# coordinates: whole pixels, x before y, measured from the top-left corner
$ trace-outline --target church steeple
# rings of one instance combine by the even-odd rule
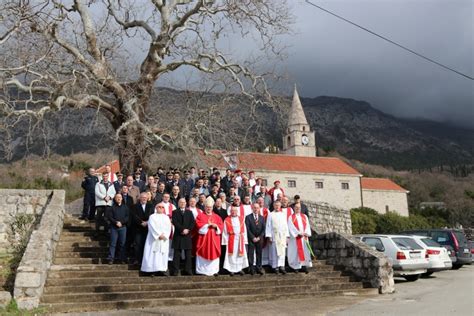
[[[283,138],[283,150],[287,155],[304,156],[308,156],[312,157],[316,156],[315,133],[311,131],[305,115],[297,89],[295,85],[291,109],[289,115],[286,134]]]
[[[299,95],[297,89],[296,84],[295,84],[292,103],[288,122],[288,128],[290,128],[304,125],[308,126],[308,123],[303,109]]]

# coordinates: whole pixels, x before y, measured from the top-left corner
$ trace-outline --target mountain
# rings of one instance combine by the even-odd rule
[[[321,96],[321,97],[301,99],[309,123],[315,132],[319,154],[327,154],[335,151],[349,158],[373,164],[388,166],[398,169],[423,169],[442,165],[451,166],[474,164],[474,130],[456,127],[446,124],[415,119],[401,119],[384,113],[374,108],[367,102],[335,97]],[[47,154],[54,152],[65,155],[76,152],[86,151],[92,152],[98,148],[114,147],[110,137],[114,133],[104,117],[91,109],[74,110],[69,109],[48,115],[46,122],[32,129],[26,121],[17,125],[10,135],[0,134],[3,147],[0,145],[0,157],[9,152],[12,160],[22,158],[26,153]],[[185,117],[186,110],[184,92],[175,90],[161,88],[156,91],[152,109],[155,114],[172,113]],[[257,113],[265,130],[262,143],[282,145],[283,121],[276,123],[278,115],[270,113],[267,107]],[[222,110],[224,117],[245,117],[246,113],[237,113],[235,105]],[[221,96],[206,94],[206,100],[220,100]],[[240,124],[240,136],[244,134],[245,124]],[[225,145],[224,139],[220,142],[213,142],[221,146]],[[292,100],[283,102],[289,106],[284,109],[288,110]],[[239,130],[232,130],[232,134],[238,134]],[[288,115],[280,115],[283,119]],[[29,138],[24,137],[29,133]]]
[[[335,150],[346,157],[370,163],[394,167],[396,169],[412,169],[432,167],[443,165],[474,164],[474,129],[459,128],[446,124],[417,119],[405,120],[384,113],[374,108],[367,102],[335,97],[322,96],[315,98],[303,98],[302,102],[309,123],[316,133],[318,147],[326,151]]]

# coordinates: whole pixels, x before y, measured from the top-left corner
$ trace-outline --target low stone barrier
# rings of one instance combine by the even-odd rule
[[[350,211],[336,208],[330,206],[326,204],[306,203],[308,209],[311,229],[318,234],[322,234],[326,233],[333,232],[348,234],[352,234],[352,225]]]
[[[7,226],[11,219],[20,214],[30,214],[38,216],[42,215],[45,209],[45,207],[51,195],[52,191],[50,190],[32,190],[10,189],[0,189],[0,249],[5,249],[8,247],[7,232]]]
[[[65,211],[65,191],[61,190],[48,191],[52,195],[45,206],[38,224],[35,228],[30,237],[28,245],[17,270],[14,288],[14,296],[19,308],[28,309],[32,309],[38,306],[44,287],[48,271],[53,261],[56,245],[59,240],[63,225]]]
[[[395,289],[394,284],[392,266],[387,257],[383,254],[371,248],[350,235],[332,232],[330,233],[315,235],[311,238],[312,247],[315,251],[315,254],[318,259],[325,259],[328,263],[342,268],[346,271],[350,272],[362,281],[374,288],[378,288],[380,294],[393,293]]]

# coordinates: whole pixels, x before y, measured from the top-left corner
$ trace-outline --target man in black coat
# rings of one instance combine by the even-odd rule
[[[305,204],[301,202],[301,197],[299,195],[295,195],[294,198],[294,203],[289,206],[293,209],[294,209],[294,206],[299,203],[301,206],[301,213],[306,215],[308,218],[309,220],[309,212],[308,208]]]
[[[82,220],[87,219],[91,220],[94,219],[95,213],[95,187],[99,180],[97,176],[95,176],[95,168],[89,168],[86,172],[86,174],[80,186],[84,189],[83,208],[82,215],[78,218]]]
[[[147,237],[148,231],[148,220],[150,215],[154,213],[153,205],[147,202],[149,196],[145,193],[141,193],[140,196],[139,201],[134,207],[132,211],[132,217],[134,233],[135,251],[135,259],[134,264],[141,264],[143,256],[144,245]]]
[[[178,202],[178,208],[172,212],[172,223],[175,229],[172,241],[172,248],[174,249],[173,264],[173,270],[172,275],[178,275],[180,270],[180,263],[182,250],[185,252],[185,273],[188,275],[192,275],[192,260],[191,256],[192,244],[191,232],[195,224],[195,220],[192,211],[186,209],[186,200],[182,197]]]
[[[252,205],[252,214],[247,215],[245,219],[246,229],[247,227],[248,247],[248,257],[250,274],[253,275],[255,274],[254,261],[254,249],[256,256],[256,265],[257,273],[263,274],[262,265],[262,250],[265,237],[265,221],[264,217],[260,213],[260,206],[257,202]]]

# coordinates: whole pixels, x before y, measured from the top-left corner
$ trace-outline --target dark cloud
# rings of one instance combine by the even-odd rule
[[[418,117],[455,123],[474,128],[474,82],[441,68],[312,7],[299,0],[294,3],[293,7],[296,20],[294,27],[297,35],[287,39],[290,46],[290,53],[285,65],[294,81],[298,84],[301,96],[314,97],[321,95],[329,95],[353,98],[367,101],[380,110],[400,117]],[[321,1],[313,0],[318,4],[431,58],[474,77],[473,20],[474,2],[470,0],[421,0]]]

